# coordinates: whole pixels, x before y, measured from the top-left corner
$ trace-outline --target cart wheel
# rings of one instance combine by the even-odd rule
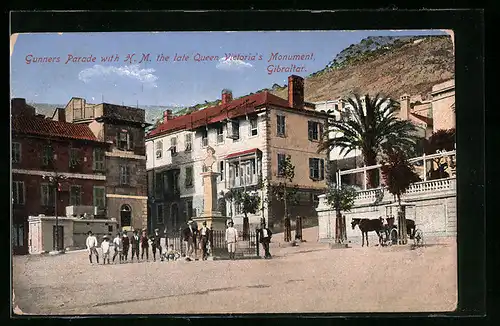
[[[418,247],[419,246],[423,246],[424,244],[424,239],[422,230],[418,229],[415,231],[414,240],[414,245]]]
[[[398,233],[397,228],[396,230],[395,228],[391,230],[391,234],[390,238],[391,240],[391,244],[397,244],[398,242]]]

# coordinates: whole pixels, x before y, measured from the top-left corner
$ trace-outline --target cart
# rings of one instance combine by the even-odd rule
[[[400,204],[396,202],[385,206],[386,210],[386,217],[389,222],[389,231],[390,229],[388,240],[390,240],[391,244],[408,244],[408,239],[407,220],[415,224],[416,213],[415,204],[404,202]],[[411,230],[410,237],[415,238],[416,231]],[[420,229],[420,234],[423,240],[423,234]]]

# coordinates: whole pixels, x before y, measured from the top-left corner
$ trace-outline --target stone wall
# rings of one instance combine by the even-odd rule
[[[445,179],[414,183],[402,198],[404,202],[414,205],[407,208],[407,219],[415,219],[416,227],[422,230],[425,235],[437,235],[441,236],[456,235],[457,229],[456,178],[448,178]],[[358,227],[353,230],[350,224],[353,218],[360,218],[375,219],[388,214],[386,206],[394,203],[393,196],[384,189],[383,196],[376,197],[376,193],[381,193],[382,189],[373,189],[368,191],[362,191],[358,192],[358,197],[355,202],[355,207],[349,212],[342,212],[346,216],[347,234],[348,240],[356,240],[362,236]],[[335,234],[335,212],[327,205],[325,196],[321,194],[319,204],[316,209],[318,213],[319,233],[319,237],[320,241],[329,241],[333,239]],[[394,207],[393,215],[396,215],[396,207]]]

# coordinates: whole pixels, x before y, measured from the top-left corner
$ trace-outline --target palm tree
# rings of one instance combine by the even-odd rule
[[[344,100],[351,106],[339,111],[346,118],[338,120],[328,119],[325,129],[335,133],[337,137],[331,138],[329,132],[324,132],[322,141],[318,147],[318,153],[340,147],[340,155],[346,155],[355,150],[361,150],[365,166],[377,165],[377,155],[382,149],[391,147],[405,151],[411,151],[415,146],[417,139],[416,132],[418,128],[408,120],[398,120],[399,103],[390,98],[378,94],[373,97],[367,94],[363,98],[356,93]],[[370,189],[376,186],[378,174],[376,170],[368,170],[366,183]]]

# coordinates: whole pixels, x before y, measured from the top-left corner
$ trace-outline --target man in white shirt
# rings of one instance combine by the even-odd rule
[[[228,228],[226,229],[225,236],[225,240],[227,244],[228,248],[229,258],[231,259],[235,259],[235,255],[236,245],[238,239],[238,235],[237,231],[233,226],[234,224],[231,220],[228,224]]]
[[[120,233],[117,233],[117,234],[113,241],[114,249],[114,254],[112,260],[114,263],[116,256],[119,256],[119,263],[123,262],[122,261],[122,257],[123,245],[122,239]]]
[[[99,256],[97,250],[98,243],[97,238],[93,235],[92,231],[88,231],[88,236],[86,240],[86,246],[89,254],[89,258],[91,265],[92,263],[92,254],[95,254],[97,261],[98,264],[99,262]]]

